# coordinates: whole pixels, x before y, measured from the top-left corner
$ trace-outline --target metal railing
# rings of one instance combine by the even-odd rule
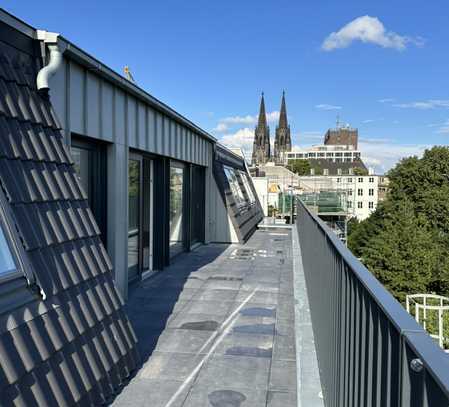
[[[326,406],[359,407],[393,407],[418,406],[449,407],[449,357],[411,317],[402,306],[350,252],[316,215],[312,214],[301,201],[297,200],[297,225],[305,275],[324,398]]]

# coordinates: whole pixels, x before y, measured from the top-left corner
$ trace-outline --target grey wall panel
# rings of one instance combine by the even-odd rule
[[[101,96],[101,121],[102,119],[101,132],[102,132],[101,137],[105,140],[109,141],[113,141],[114,125],[114,90],[112,86],[107,82],[103,81],[101,88],[102,95]]]
[[[176,139],[175,137],[176,143],[176,158],[180,159],[182,156],[181,144],[182,138],[182,129],[180,125],[176,125]]]
[[[187,156],[187,129],[183,128],[182,130],[181,141],[181,153],[182,157],[186,158]]]
[[[100,81],[98,77],[92,73],[86,72],[85,77],[87,81],[86,86],[86,92],[85,101],[86,105],[85,109],[85,119],[87,124],[86,135],[96,138],[102,138],[100,131]]]
[[[121,144],[144,151],[171,157],[180,160],[206,166],[210,159],[210,151],[208,147],[211,143],[192,130],[185,127],[173,119],[145,104],[145,102],[126,92],[99,75],[97,71],[87,70],[76,62],[65,58],[63,66],[52,79],[51,97],[61,123],[67,135],[74,133]]]
[[[138,148],[137,135],[137,100],[131,96],[127,96],[127,129],[128,145],[133,148]]]
[[[152,152],[156,152],[156,116],[155,112],[152,108],[148,108],[148,151]]]
[[[125,95],[123,91],[116,89],[115,92],[115,112],[114,116],[115,120],[114,133],[116,143],[125,144]]]
[[[50,94],[51,102],[55,110],[62,127],[62,128],[66,129],[66,99],[67,91],[68,87],[66,83],[66,77],[67,79],[66,71],[68,66],[66,62],[64,61],[60,69],[58,69],[54,76],[51,78],[50,87]]]
[[[69,105],[70,121],[71,131],[79,134],[84,134],[84,95],[85,87],[84,82],[85,78],[84,71],[80,66],[74,63],[70,63],[70,70],[69,93],[70,96]]]
[[[160,113],[156,112],[156,136],[155,140],[156,140],[155,152],[158,154],[162,154],[162,145],[163,131],[162,116]]]
[[[189,161],[193,161],[193,135],[191,131],[188,131],[187,144],[188,142],[187,160]]]
[[[140,102],[138,102],[137,107],[137,147],[142,150],[145,150],[147,145],[146,140],[146,129],[147,125],[146,120],[146,108],[144,104]]]
[[[163,143],[162,154],[168,156],[169,156],[169,148],[168,148],[170,129],[170,120],[165,116],[163,116],[163,140],[162,138]]]
[[[170,140],[169,151],[169,155],[174,158],[176,157],[176,124],[174,121],[170,120]]]

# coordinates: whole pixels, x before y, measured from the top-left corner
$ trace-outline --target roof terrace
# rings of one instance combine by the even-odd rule
[[[293,249],[292,244],[297,245],[296,232],[292,243],[292,231],[286,228],[267,228],[256,232],[245,245],[212,245],[200,247],[197,251],[182,255],[182,259],[155,278],[141,283],[130,295],[128,313],[139,340],[142,365],[134,377],[113,402],[117,406],[271,406],[297,406],[299,401],[305,406],[322,406],[321,390],[304,281],[297,249]]]
[[[142,283],[131,292],[128,312],[139,341],[143,364],[113,402],[114,406],[271,406],[448,406],[449,362],[446,355],[404,309],[354,257],[314,214],[298,201],[298,223],[292,228],[266,224],[244,245],[209,245],[187,254],[163,273]]]

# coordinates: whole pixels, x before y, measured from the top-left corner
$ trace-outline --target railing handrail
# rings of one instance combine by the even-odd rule
[[[373,299],[391,323],[406,340],[408,344],[414,351],[422,361],[426,369],[440,386],[442,391],[449,397],[449,355],[444,352],[433,340],[428,334],[403,307],[372,274],[353,254],[318,216],[311,212],[303,202],[298,198],[299,203],[322,231],[326,238],[332,245],[352,272],[369,293]]]

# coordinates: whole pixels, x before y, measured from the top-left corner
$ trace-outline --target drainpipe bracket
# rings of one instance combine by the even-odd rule
[[[58,38],[60,34],[58,33],[49,32],[44,30],[37,30],[37,39],[46,43],[47,44],[52,44],[50,43],[57,44],[58,40]]]

